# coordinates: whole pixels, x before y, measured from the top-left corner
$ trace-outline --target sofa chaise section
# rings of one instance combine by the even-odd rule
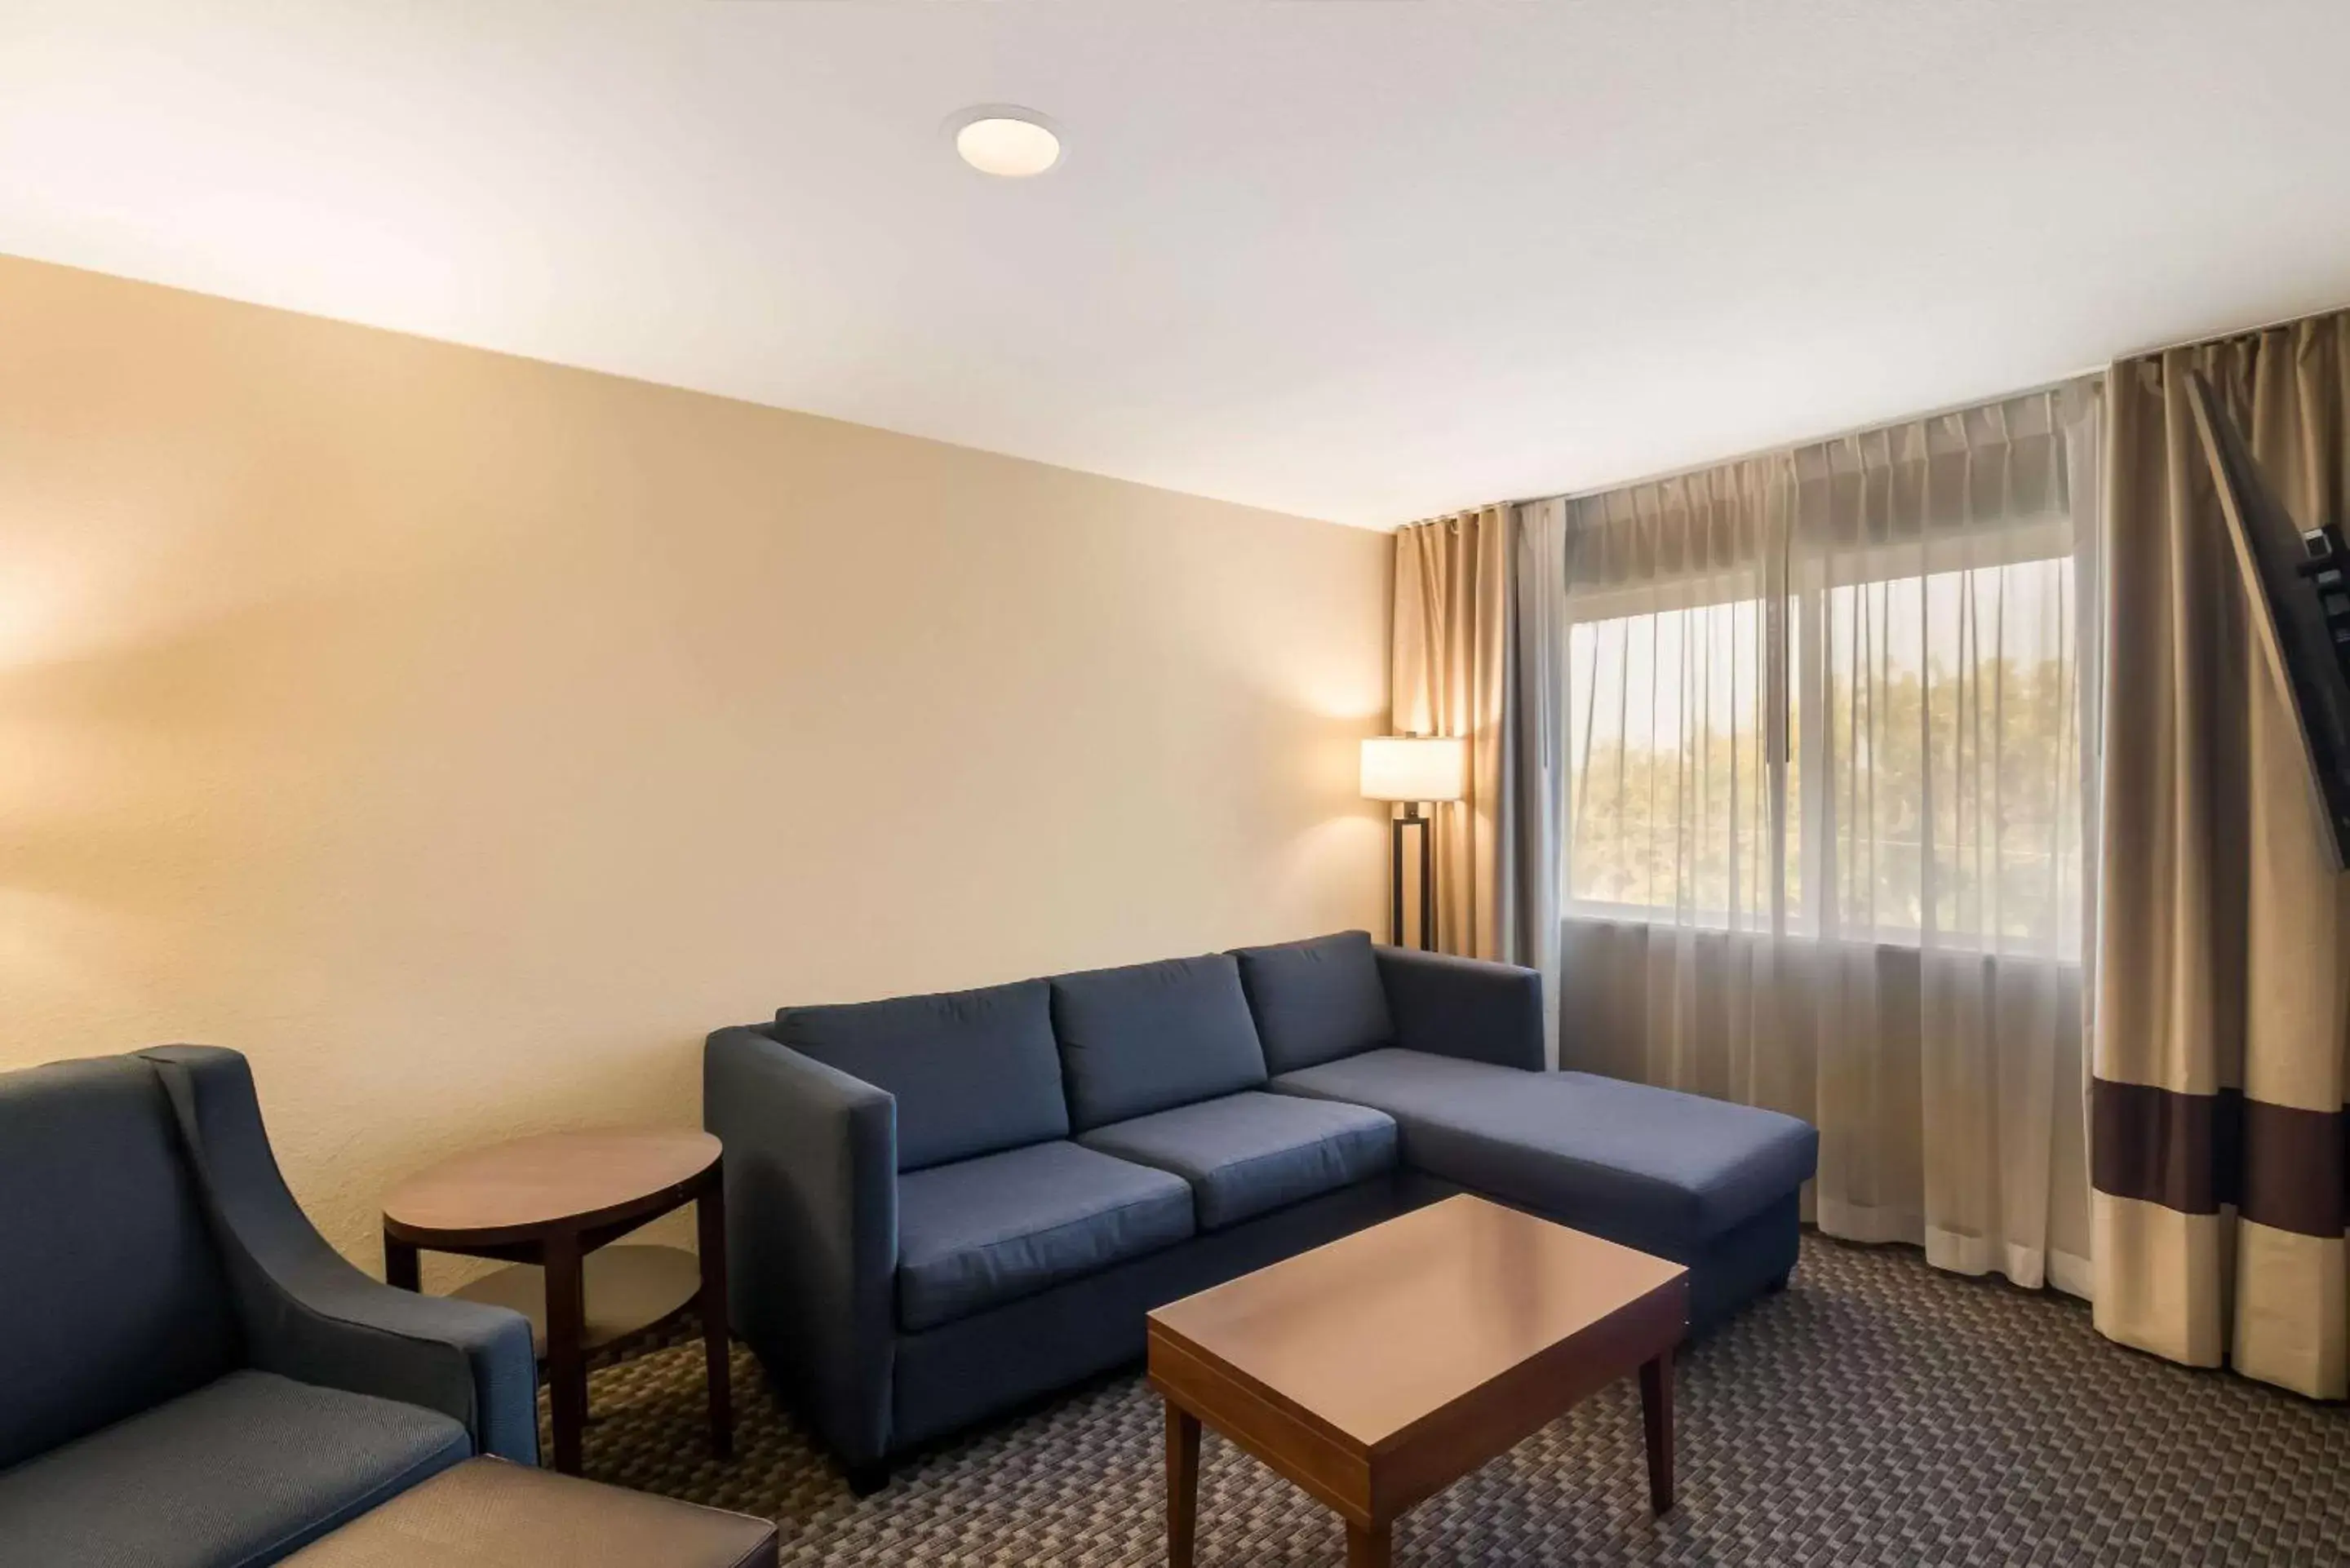
[[[1773,1112],[1580,1073],[1528,1073],[1400,1048],[1357,1054],[1283,1075],[1270,1085],[1275,1092],[1381,1109],[1399,1124],[1406,1162],[1419,1174],[1690,1266],[1691,1326],[1701,1330],[1757,1293],[1782,1282],[1797,1260],[1797,1195],[1816,1163],[1817,1135],[1808,1124]]]
[[[1361,932],[1239,953],[1274,1066],[1270,1091],[1383,1111],[1399,1124],[1406,1202],[1468,1190],[1690,1266],[1692,1328],[1700,1331],[1786,1277],[1797,1260],[1800,1189],[1816,1166],[1817,1135],[1808,1124],[1776,1113],[1591,1075],[1545,1072],[1539,976],[1521,967],[1373,946]]]

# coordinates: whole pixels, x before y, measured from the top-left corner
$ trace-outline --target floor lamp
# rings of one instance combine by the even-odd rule
[[[1367,799],[1401,804],[1405,809],[1391,818],[1391,861],[1390,942],[1403,946],[1403,880],[1406,829],[1419,829],[1419,947],[1430,951],[1435,948],[1433,820],[1421,807],[1461,799],[1465,791],[1467,755],[1465,741],[1451,737],[1397,736],[1367,739],[1362,742],[1360,775],[1362,795]]]

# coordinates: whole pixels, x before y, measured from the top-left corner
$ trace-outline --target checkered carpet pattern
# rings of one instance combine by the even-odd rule
[[[1862,1249],[1809,1237],[1794,1282],[1683,1355],[1678,1379],[1679,1506],[1662,1520],[1649,1515],[1636,1384],[1620,1383],[1407,1516],[1397,1527],[1398,1561],[1411,1564],[1648,1564],[1712,1568],[1863,1564],[2350,1564],[2350,1413],[2224,1374],[2180,1369],[2097,1337],[2083,1303],[1937,1272],[1907,1249]],[[858,1501],[798,1425],[776,1408],[749,1353],[736,1350],[736,1458],[723,1464],[709,1455],[699,1345],[681,1345],[618,1363],[594,1375],[585,1468],[591,1478],[777,1519],[785,1564],[935,1564],[944,1568],[1107,1568],[1163,1563],[1163,1430],[1159,1403],[1138,1376],[1118,1376],[909,1464],[882,1493]],[[1345,1562],[1343,1534],[1329,1513],[1211,1432],[1204,1445],[1199,1560],[1203,1568],[1322,1568]]]

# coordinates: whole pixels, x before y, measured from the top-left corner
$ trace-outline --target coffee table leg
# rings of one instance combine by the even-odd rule
[[[1192,1568],[1195,1545],[1198,1480],[1201,1430],[1200,1420],[1170,1401],[1166,1402],[1168,1478],[1168,1534],[1170,1568]]]
[[[732,1430],[728,1293],[726,1279],[726,1239],[722,1180],[715,1171],[696,1200],[699,1251],[702,1274],[699,1307],[704,1338],[708,1405],[713,1453],[721,1459],[732,1458]]]
[[[1392,1557],[1392,1528],[1390,1524],[1362,1525],[1349,1521],[1347,1526],[1348,1568],[1389,1568]]]
[[[1675,1491],[1672,1414],[1673,1383],[1672,1354],[1669,1348],[1641,1366],[1639,1375],[1652,1508],[1659,1515],[1673,1507]]]
[[[580,1474],[584,1427],[588,1408],[586,1366],[582,1343],[584,1336],[584,1283],[579,1238],[573,1232],[557,1232],[547,1239],[543,1248],[547,1328],[546,1364],[554,1437],[554,1467],[559,1473]]]

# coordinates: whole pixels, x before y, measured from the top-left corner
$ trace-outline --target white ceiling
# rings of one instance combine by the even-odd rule
[[[1598,0],[1464,5],[1447,0],[0,0],[0,250],[821,413],[1270,507],[1379,526],[1482,500],[1580,488],[2043,380],[2136,348],[2350,301],[2350,3],[2338,0]],[[1029,104],[1064,129],[1064,165],[1025,183],[990,182],[956,163],[941,122],[977,103]]]

